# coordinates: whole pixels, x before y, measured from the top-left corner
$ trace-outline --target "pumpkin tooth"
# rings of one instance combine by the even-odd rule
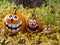
[[[8,24],[9,27],[11,27],[11,24]]]
[[[28,31],[30,31],[30,32],[32,31],[28,28],[27,27]]]
[[[7,29],[9,28],[7,27],[6,27]]]
[[[6,24],[7,25],[8,25],[7,21]]]
[[[22,23],[22,19],[20,22],[20,26]]]
[[[18,27],[20,25],[18,24],[15,26]]]
[[[38,31],[37,29],[36,32]]]
[[[17,30],[18,32],[20,28],[17,28]]]
[[[8,30],[11,32],[11,29]]]
[[[17,31],[13,29],[12,31],[13,33]]]
[[[35,32],[39,31],[37,30],[37,29],[33,31]]]
[[[38,26],[36,23],[36,28]]]
[[[16,27],[16,24],[11,24],[11,27],[14,28]]]

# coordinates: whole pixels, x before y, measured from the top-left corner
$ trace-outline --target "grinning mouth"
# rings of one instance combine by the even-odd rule
[[[22,25],[22,21],[19,22],[21,23],[15,24],[8,24],[6,21],[5,24],[8,31],[13,33],[18,32]]]
[[[43,31],[43,32],[48,33],[52,32],[51,31],[51,29],[49,28],[45,28]]]
[[[28,24],[28,31],[33,32],[37,32],[38,30],[38,25],[33,28],[34,27],[30,27]]]

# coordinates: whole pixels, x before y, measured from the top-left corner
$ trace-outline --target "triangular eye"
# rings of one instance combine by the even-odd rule
[[[14,15],[13,18],[14,20],[18,20],[18,16],[16,15]]]
[[[10,18],[10,21],[13,17],[11,13],[8,17],[9,20]]]

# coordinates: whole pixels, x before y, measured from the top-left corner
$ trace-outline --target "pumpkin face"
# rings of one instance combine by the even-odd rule
[[[22,14],[18,13],[15,14],[17,15],[11,14],[9,14],[5,16],[3,23],[3,27],[5,32],[8,33],[15,34],[20,31],[23,31],[24,30],[26,26],[26,22]]]
[[[49,34],[47,33],[51,34],[49,33],[54,33],[54,30],[50,28],[45,28],[44,27],[43,32]]]
[[[37,18],[31,18],[27,20],[27,30],[31,32],[37,32],[41,31],[42,27],[42,25],[39,19]]]

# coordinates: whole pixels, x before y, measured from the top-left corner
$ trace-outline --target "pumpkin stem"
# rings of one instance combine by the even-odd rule
[[[32,18],[36,18],[35,12],[36,8],[35,8],[32,13]]]
[[[19,6],[15,9],[14,14],[15,16],[17,11],[19,7]]]
[[[36,16],[33,12],[32,17],[32,18],[36,18]]]

